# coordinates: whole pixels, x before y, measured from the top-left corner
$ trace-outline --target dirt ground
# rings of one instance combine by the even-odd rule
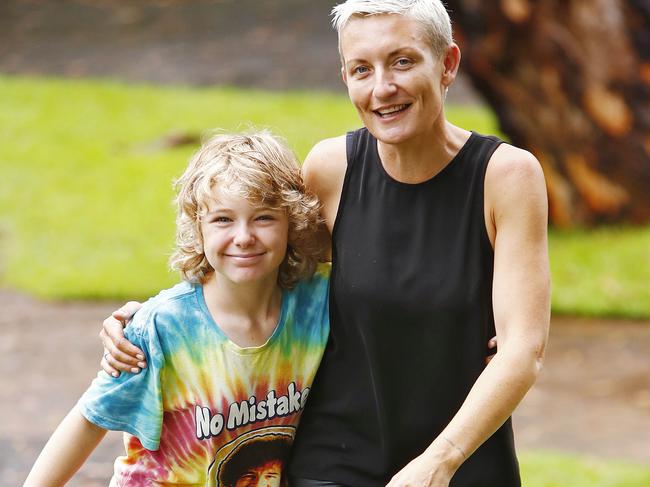
[[[554,318],[545,368],[538,383],[525,399],[515,415],[514,422],[518,450],[543,449],[562,451],[602,458],[613,458],[650,464],[650,323],[638,322]],[[102,349],[97,335],[101,322],[119,303],[45,302],[7,290],[0,292],[0,331],[0,448],[3,454],[0,458],[0,486],[19,485],[51,432],[74,403],[96,373]],[[106,486],[112,471],[112,461],[122,451],[120,434],[111,433],[69,486]]]

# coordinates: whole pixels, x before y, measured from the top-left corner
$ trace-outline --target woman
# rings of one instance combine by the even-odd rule
[[[349,0],[334,8],[334,25],[338,29],[343,79],[365,128],[315,145],[302,166],[307,185],[319,196],[332,238],[333,266],[330,289],[331,336],[298,431],[290,469],[292,485],[301,486],[520,486],[509,416],[539,375],[548,334],[550,290],[546,235],[547,207],[544,179],[539,163],[530,153],[453,125],[444,118],[444,98],[457,73],[461,52],[452,39],[449,16],[439,0]],[[123,352],[135,354],[121,339],[121,326],[111,318],[105,322],[105,345],[114,356],[106,355],[102,366],[109,371],[131,367]],[[485,344],[495,331],[499,341],[499,353],[485,366]]]

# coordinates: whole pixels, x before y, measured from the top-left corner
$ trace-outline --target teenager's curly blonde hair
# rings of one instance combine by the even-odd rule
[[[284,288],[292,288],[299,280],[311,277],[324,250],[322,220],[319,216],[320,205],[316,197],[306,191],[294,154],[282,141],[267,130],[246,133],[218,133],[207,140],[191,159],[184,173],[175,183],[178,192],[175,201],[177,205],[177,220],[176,247],[170,259],[170,266],[181,273],[182,279],[192,282],[203,282],[213,270],[204,253],[200,219],[205,215],[209,201],[213,200],[215,187],[227,195],[242,197],[254,203],[285,210],[289,224],[287,253],[279,269],[278,284]]]

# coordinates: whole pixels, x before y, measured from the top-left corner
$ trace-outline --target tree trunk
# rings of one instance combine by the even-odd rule
[[[650,221],[650,0],[448,0],[447,4],[454,22],[455,34],[463,55],[461,67],[496,113],[503,132],[511,138],[513,144],[528,149],[538,157],[544,169],[548,186],[551,221],[558,226],[588,225],[603,222],[623,222],[642,223]]]

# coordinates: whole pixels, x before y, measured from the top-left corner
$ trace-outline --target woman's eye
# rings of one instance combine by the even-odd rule
[[[401,67],[409,66],[411,63],[410,59],[405,58],[401,58],[397,60],[396,64]]]
[[[257,220],[260,221],[265,221],[274,220],[274,217],[271,215],[264,214],[257,217]]]
[[[367,67],[365,66],[358,66],[353,69],[353,73],[361,75],[366,73],[369,71]]]
[[[217,216],[219,217],[214,217],[211,221],[211,222],[216,223],[227,223],[231,221],[231,219],[227,217],[223,216]]]

